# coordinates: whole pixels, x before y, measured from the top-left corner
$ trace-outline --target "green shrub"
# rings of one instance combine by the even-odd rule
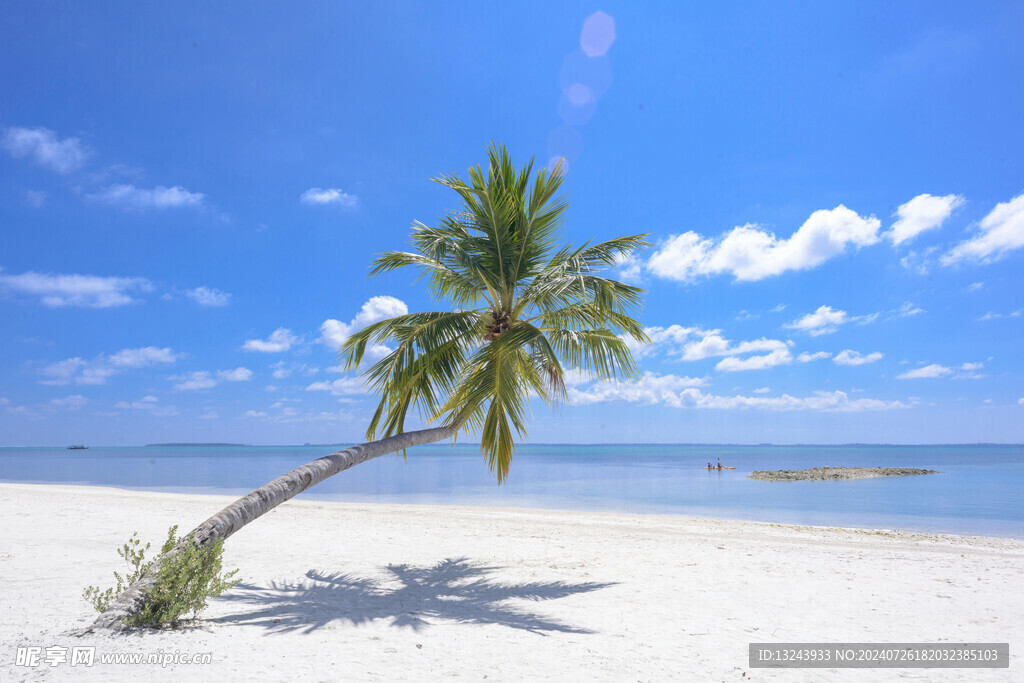
[[[143,611],[127,620],[130,625],[157,628],[178,626],[186,615],[191,614],[193,619],[206,607],[208,598],[218,596],[239,583],[239,579],[234,578],[238,570],[222,574],[223,539],[217,539],[202,548],[189,544],[181,551],[172,557],[161,557],[155,583],[145,593],[147,600]],[[85,589],[84,597],[99,612],[105,611],[117,596],[143,576],[152,566],[154,561],[146,561],[144,556],[151,544],[141,548],[136,532],[117,552],[126,562],[131,570],[126,576],[114,571],[117,586],[103,591],[93,585]],[[176,537],[177,525],[169,528],[168,537],[160,551],[163,556],[184,539]]]

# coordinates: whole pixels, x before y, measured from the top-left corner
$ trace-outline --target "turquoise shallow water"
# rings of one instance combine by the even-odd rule
[[[507,483],[498,487],[476,445],[426,446],[410,450],[408,460],[386,457],[357,466],[302,494],[303,498],[371,502],[477,505],[674,514],[799,524],[916,530],[1024,538],[1024,446],[717,446],[695,445],[554,445],[530,444],[519,447]],[[80,484],[175,492],[244,494],[294,467],[336,450],[330,447],[93,447],[82,452],[59,448],[0,448],[0,482]],[[819,482],[761,482],[745,478],[754,469],[794,469],[820,466],[905,466],[941,470],[939,475]],[[708,472],[700,467],[719,459],[737,470]]]

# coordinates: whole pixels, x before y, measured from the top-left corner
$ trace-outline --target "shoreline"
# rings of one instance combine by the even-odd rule
[[[510,512],[527,512],[596,515],[628,516],[632,515],[673,518],[697,522],[718,522],[827,530],[839,530],[866,533],[881,533],[962,538],[995,539],[1024,542],[1024,530],[1019,536],[994,533],[963,533],[925,528],[828,524],[809,524],[785,521],[683,513],[668,511],[605,509],[534,505],[515,506],[467,503],[437,503],[353,500],[339,500],[319,497],[314,490],[307,496],[299,495],[287,503],[307,503],[364,506],[396,506],[406,508],[477,509]],[[222,491],[206,491],[158,490],[150,488],[132,488],[103,485],[0,481],[0,491],[5,487],[30,487],[65,488],[70,491],[81,490],[104,490],[112,492],[223,498],[226,505],[249,493],[251,489],[240,489],[235,493],[226,493]],[[220,510],[211,508],[209,516]]]
[[[598,680],[821,680],[823,671],[748,669],[748,642],[1009,642],[1014,649],[1024,640],[1024,597],[1018,589],[1024,542],[1010,539],[803,526],[658,515],[504,508],[291,500],[236,533],[225,543],[224,570],[239,568],[243,584],[212,602],[197,624],[178,631],[72,637],[68,632],[87,626],[96,615],[80,595],[87,584],[106,588],[123,566],[115,551],[133,533],[157,546],[172,523],[186,531],[235,498],[208,494],[178,494],[73,485],[0,484],[0,581],[5,587],[0,635],[0,679],[34,681],[69,675],[98,682],[142,675],[153,680],[434,680],[462,675],[498,681],[579,678]],[[17,667],[13,657],[18,646],[83,646],[102,652],[210,652],[214,662],[206,665],[100,665],[87,669]],[[1019,666],[1012,659],[1010,669],[916,671],[930,680],[1015,680]],[[832,670],[831,681],[891,681],[890,670]]]

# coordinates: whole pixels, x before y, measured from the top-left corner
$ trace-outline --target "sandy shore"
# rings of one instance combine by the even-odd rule
[[[657,516],[430,506],[373,505],[292,501],[236,534],[225,546],[225,567],[238,567],[245,583],[214,602],[197,626],[176,632],[74,637],[67,632],[88,625],[95,615],[80,595],[87,584],[112,585],[112,570],[123,570],[115,551],[135,530],[158,546],[173,523],[187,530],[232,500],[226,497],[151,493],[87,487],[0,484],[0,680],[204,680],[221,681],[433,680],[450,677],[464,680],[751,681],[1024,680],[1019,658],[1024,635],[1024,543],[1011,540],[826,529]],[[751,641],[1010,642],[1010,670],[769,670],[748,668],[747,647]],[[212,653],[211,664],[55,666],[16,666],[18,646],[95,646],[97,653]]]

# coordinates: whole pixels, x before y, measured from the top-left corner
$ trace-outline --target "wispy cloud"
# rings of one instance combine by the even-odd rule
[[[164,406],[160,405],[159,400],[155,395],[147,395],[137,401],[128,402],[124,401],[120,401],[115,404],[115,407],[122,410],[130,410],[145,411],[155,416],[171,416],[180,414],[175,406]]]
[[[752,409],[782,411],[807,410],[827,412],[847,412],[900,409],[910,407],[907,403],[868,398],[852,399],[843,391],[818,392],[806,397],[794,397],[787,394],[776,397],[762,396],[728,396],[705,393],[692,383],[701,381],[690,378],[680,378],[673,375],[663,376],[648,373],[636,383],[602,381],[587,389],[569,388],[569,400],[574,404],[588,404],[618,401],[627,403],[652,404],[662,404],[670,407],[700,409]]]
[[[784,325],[785,328],[806,332],[812,336],[818,336],[833,333],[842,325],[852,322],[867,324],[876,321],[880,314],[876,313],[858,316],[849,316],[845,310],[834,309],[830,306],[822,305],[815,312],[807,314],[792,322]]]
[[[703,386],[707,383],[706,379],[680,376],[671,374],[663,375],[651,372],[645,372],[638,382],[625,382],[613,380],[602,380],[587,389],[568,388],[569,402],[579,405],[619,401],[646,404],[664,404],[676,407],[682,407],[681,390]]]
[[[806,363],[818,360],[831,358],[832,354],[828,352],[820,351],[815,353],[804,352],[800,353],[797,358],[798,362],[802,363]]]
[[[205,195],[197,192],[192,192],[181,186],[167,187],[161,185],[151,189],[143,188],[130,184],[115,184],[95,193],[87,194],[86,197],[108,205],[121,207],[130,210],[158,210],[174,208],[194,208],[201,207],[204,202]]]
[[[81,395],[76,394],[61,398],[54,398],[49,401],[49,405],[56,407],[65,408],[72,410],[76,410],[80,409],[89,403],[88,399]]]
[[[939,364],[931,364],[917,368],[897,376],[897,379],[923,379],[945,377],[950,377],[954,379],[978,379],[986,376],[980,372],[984,368],[984,363],[974,362],[967,362],[955,367],[946,366]]]
[[[648,271],[659,277],[682,281],[691,281],[703,276],[728,273],[741,281],[756,281],[789,271],[813,268],[844,252],[848,246],[861,247],[879,242],[880,221],[873,216],[866,218],[841,205],[834,209],[816,211],[790,238],[782,239],[754,224],[737,227],[716,241],[692,231],[673,236],[661,243],[646,265]]]
[[[247,381],[251,379],[254,373],[249,369],[244,367],[238,367],[234,369],[218,371],[217,376],[224,381]]]
[[[978,223],[976,236],[957,245],[941,259],[944,265],[952,265],[965,262],[988,263],[1001,259],[1011,251],[1024,247],[1024,193],[1007,202],[999,204]]]
[[[935,196],[928,194],[923,194],[915,197],[898,208],[896,213],[898,219],[886,235],[894,245],[898,245],[909,240],[926,231],[940,227],[956,208],[964,203],[963,197],[954,194],[943,196]]]
[[[338,188],[323,188],[315,187],[307,190],[301,194],[300,199],[301,203],[308,205],[326,205],[333,204],[345,208],[350,208],[355,207],[358,203],[358,196],[347,193]]]
[[[160,364],[171,364],[185,355],[181,353],[176,353],[169,347],[160,348],[149,346],[145,347],[124,349],[108,357],[107,361],[111,366],[119,368],[135,368],[148,367]]]
[[[847,366],[858,366],[875,362],[883,358],[882,352],[875,352],[863,355],[856,351],[847,349],[840,352],[832,359],[835,364]]]
[[[249,381],[253,375],[252,371],[242,366],[232,370],[222,370],[215,373],[208,371],[194,371],[169,377],[172,381],[176,381],[174,388],[180,391],[190,391],[208,389],[218,385],[221,381]]]
[[[731,372],[766,369],[780,365],[787,365],[793,362],[792,356],[787,348],[783,347],[763,355],[756,355],[742,359],[734,356],[725,358],[716,365],[715,369],[722,372]]]
[[[174,351],[170,348],[149,347],[127,348],[110,355],[102,354],[91,360],[75,357],[47,364],[38,371],[45,378],[38,382],[45,385],[105,385],[109,378],[128,369],[135,369],[172,364],[185,355]]]
[[[301,340],[287,328],[277,328],[266,340],[254,339],[247,340],[242,347],[245,350],[269,353],[286,352]]]
[[[340,378],[330,382],[326,381],[315,382],[306,387],[306,391],[328,391],[335,395],[365,395],[369,393],[369,389],[361,378]]]
[[[231,294],[220,290],[203,286],[198,287],[185,291],[185,295],[199,305],[211,307],[222,307],[230,304]]]
[[[67,174],[77,170],[83,166],[90,153],[87,147],[77,138],[67,138],[60,140],[54,131],[44,128],[9,127],[5,129],[1,144],[11,155],[17,158],[27,157],[39,165],[62,174]]]
[[[149,280],[139,277],[105,277],[90,275],[68,274],[51,274],[30,271],[19,275],[10,275],[0,272],[0,290],[37,298],[43,305],[51,307],[63,307],[72,306],[94,308],[106,308],[126,305],[138,302],[128,293],[153,291],[153,285]]]
[[[911,379],[934,378],[951,375],[954,371],[950,368],[939,364],[930,364],[898,375],[896,379]]]
[[[1024,313],[1024,309],[1018,309],[1007,314],[990,311],[976,320],[985,321],[1004,318],[1014,318],[1021,317]]]

